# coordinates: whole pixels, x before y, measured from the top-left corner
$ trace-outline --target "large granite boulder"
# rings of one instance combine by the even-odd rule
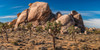
[[[69,25],[68,26],[74,25],[75,22],[74,21],[73,17],[70,15],[63,15],[57,19],[56,22],[59,22],[60,21],[63,26]]]
[[[46,20],[50,17],[51,13],[50,15],[51,11],[48,5],[48,3],[42,2],[41,2],[36,2],[32,4],[29,8],[28,21],[33,21],[37,20],[42,21],[48,21]]]
[[[20,23],[24,22],[27,17],[27,12],[28,10],[27,9],[25,10],[21,13],[17,19],[15,26],[16,29]]]
[[[17,19],[15,19],[10,22],[8,22],[8,25],[15,25],[17,20]],[[21,13],[18,13],[17,16],[17,18],[19,17]]]
[[[29,9],[27,9],[22,12],[17,19],[17,21],[15,27],[16,28],[17,28],[19,24],[26,21],[27,19],[27,22],[31,22],[31,20],[34,24],[34,21],[38,21],[40,23],[45,23],[51,16],[52,18],[50,19],[54,18],[52,16],[53,14],[50,9],[48,3],[42,2],[37,2],[33,3],[30,3],[29,6],[30,6]]]
[[[65,33],[67,28],[71,26],[71,25],[75,25],[75,23],[73,17],[70,15],[63,15],[57,19],[56,22],[59,22],[60,21],[62,25],[61,32],[61,33]]]
[[[71,14],[65,15],[60,16],[56,21],[57,22],[59,22],[60,21],[62,25],[61,32],[62,34],[63,32],[63,34],[67,32],[67,28],[71,26],[72,25],[73,25],[81,29],[81,32],[84,32],[85,31],[85,27],[83,21],[83,20],[80,14],[77,14],[79,13],[75,11],[71,11]]]

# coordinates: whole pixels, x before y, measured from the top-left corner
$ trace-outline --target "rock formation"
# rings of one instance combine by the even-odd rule
[[[33,4],[31,3],[27,6],[31,6]]]
[[[56,15],[56,17],[57,19],[62,16],[61,12],[57,12]]]
[[[33,21],[37,20],[44,21],[48,21],[46,20],[50,17],[51,13],[50,15],[51,11],[47,3],[43,2],[36,2],[32,4],[29,8],[28,21]]]
[[[63,33],[68,32],[66,30],[69,26],[73,25],[76,26],[81,29],[81,32],[84,32],[85,28],[83,21],[83,20],[80,14],[77,14],[79,13],[75,11],[71,11],[71,14],[67,15],[63,15],[59,17],[58,18],[56,21],[56,22],[60,21],[63,26],[62,27],[61,32]]]
[[[67,28],[72,25],[76,25],[75,24],[73,17],[70,15],[63,15],[57,19],[56,22],[59,22],[60,21],[62,25],[61,32],[64,33],[65,33]]]
[[[8,22],[8,25],[15,25],[17,20],[17,19],[15,19],[10,22]],[[17,18],[19,17],[21,13],[18,13],[17,16]]]
[[[79,13],[78,15],[78,12],[74,11],[71,11],[71,14],[74,19],[75,23],[75,26],[79,26],[77,27],[81,28],[81,31],[84,32],[85,28],[82,17]]]
[[[36,3],[31,3],[29,4],[29,8],[25,10],[21,13],[18,13],[17,15],[17,19],[16,19],[9,23],[10,24],[15,24],[15,28],[17,28],[19,24],[25,22],[25,23],[29,22],[33,22],[31,23],[35,26],[37,26],[41,24],[42,25],[46,23],[48,21],[54,22],[53,21],[59,22],[60,21],[63,26],[62,27],[62,31],[63,33],[65,29],[66,30],[69,26],[73,25],[78,27],[81,28],[81,31],[84,32],[85,28],[83,21],[83,20],[80,14],[77,14],[79,13],[75,11],[71,11],[71,13],[67,15],[63,15],[59,12],[58,12],[55,14],[53,14],[49,7],[48,3],[42,2],[34,2]]]
[[[93,31],[97,29],[95,28],[89,28],[89,31]]]
[[[15,26],[17,28],[20,23],[24,22],[27,16],[27,9],[23,11],[17,19]]]
[[[18,12],[17,17],[19,17],[21,13],[19,13]]]
[[[17,20],[18,19],[16,19],[12,20],[12,21],[7,24],[9,25],[15,25]]]
[[[18,25],[26,20],[29,22],[34,21],[32,22],[37,21],[39,21],[39,23],[44,22],[45,22],[51,17],[52,13],[48,5],[48,3],[42,2],[36,2],[34,3],[30,3],[29,6],[30,6],[29,9],[24,10],[20,15],[17,20],[15,27],[16,29],[18,26]]]
[[[60,21],[63,26],[68,25],[68,26],[73,25],[74,25],[74,20],[72,16],[70,15],[64,15],[62,16],[55,21],[58,22]],[[72,24],[69,24],[70,23]]]

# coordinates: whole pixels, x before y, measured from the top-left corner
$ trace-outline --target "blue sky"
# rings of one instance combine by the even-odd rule
[[[55,13],[58,11],[59,11],[63,14],[68,14],[71,12],[69,11],[75,10],[79,12],[81,14],[84,21],[85,26],[88,27],[93,27],[100,28],[100,1],[98,0],[0,0],[0,22],[8,22],[14,20],[12,19],[16,19],[16,14],[19,13],[28,8],[28,4],[31,3],[33,3],[37,1],[47,2],[49,4],[50,8],[54,14]]]

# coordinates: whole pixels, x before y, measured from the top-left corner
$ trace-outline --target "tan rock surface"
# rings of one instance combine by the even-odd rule
[[[27,9],[23,11],[17,19],[15,26],[16,29],[20,23],[24,22],[27,16]]]
[[[33,4],[31,3],[27,6],[31,6]]]
[[[12,20],[12,21],[7,24],[9,25],[15,25],[17,20],[18,19],[16,19]]]
[[[75,25],[75,23],[71,15],[64,15],[60,17],[55,21],[58,22],[60,21],[63,26],[62,25],[61,32],[62,34],[65,33],[67,28],[72,25]]]
[[[74,21],[72,17],[73,16],[68,15],[64,15],[62,16],[55,21],[58,22],[60,21],[62,25],[65,25],[63,26],[68,25],[71,26],[69,25],[74,25]]]
[[[52,13],[49,7],[48,3],[42,2],[36,2],[34,3],[30,3],[29,6],[30,6],[28,10],[27,9],[22,12],[18,18],[18,19],[15,26],[17,28],[19,24],[25,21],[26,20],[26,16],[28,21],[29,22],[33,21],[33,22],[37,20],[41,23],[42,22],[46,22],[47,21],[50,16],[51,18]],[[28,17],[27,18],[27,16],[28,16]]]
[[[17,17],[19,17],[21,13],[19,13],[18,12]]]
[[[29,9],[30,11],[28,17],[28,21],[34,20],[47,21],[47,20],[50,16],[51,11],[47,3],[43,2],[36,2],[32,4]]]

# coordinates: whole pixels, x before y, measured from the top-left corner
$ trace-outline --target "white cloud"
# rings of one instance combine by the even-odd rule
[[[100,28],[100,19],[87,19],[89,20],[84,20],[84,22],[85,26],[90,27]]]
[[[68,14],[72,11],[53,11],[54,14],[58,13],[56,12],[61,12],[63,14]]]
[[[10,15],[12,16],[0,16],[0,18],[16,18],[18,16],[14,15]]]
[[[100,11],[76,11],[83,16],[92,17],[93,17],[98,14],[100,15]],[[68,14],[72,11],[60,11],[62,14]],[[58,11],[54,11],[54,13],[57,13]]]
[[[100,11],[90,11],[93,12],[95,14],[100,14]]]
[[[63,14],[68,14],[72,11],[59,11]]]
[[[83,16],[87,16],[90,17],[95,15],[90,11],[79,11],[77,12]]]
[[[24,6],[14,6],[16,7],[11,7],[14,8],[20,8]]]

